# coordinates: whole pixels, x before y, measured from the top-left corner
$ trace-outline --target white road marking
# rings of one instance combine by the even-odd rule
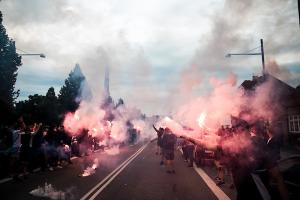
[[[5,178],[0,180],[0,184],[13,180],[13,178]]]
[[[127,166],[128,165],[145,149],[147,145],[146,143],[136,154],[132,157],[131,158],[126,164],[122,166],[120,170],[113,175],[102,187],[98,189],[99,190],[92,195],[94,196],[90,196],[92,197],[88,199],[90,200],[94,200],[110,183],[111,182],[115,179],[117,175],[121,173]]]
[[[204,181],[219,200],[231,200],[216,184],[204,171],[204,170],[199,167],[199,169],[194,163],[193,167],[194,169],[198,174]],[[183,152],[181,148],[179,150],[183,155]]]
[[[117,172],[125,165],[129,162],[131,162],[134,157],[135,159],[135,156],[141,152],[147,145],[147,144],[143,146],[140,149],[132,155],[126,160],[122,163],[114,170],[109,174],[100,182],[95,186],[80,199],[80,200],[84,200],[88,198],[93,192],[96,192],[94,191],[103,184],[113,175]]]
[[[230,200],[230,199],[216,184],[201,168],[198,168],[195,164],[193,167],[196,172],[197,172],[207,185],[210,189],[215,195],[219,200]]]

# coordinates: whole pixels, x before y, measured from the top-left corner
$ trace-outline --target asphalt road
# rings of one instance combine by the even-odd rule
[[[70,193],[72,195],[72,199],[79,199],[93,187],[101,180],[105,177],[119,165],[137,150],[141,145],[137,145],[119,149],[120,153],[116,155],[109,155],[105,152],[101,152],[95,153],[87,157],[79,158],[72,160],[73,164],[68,165],[61,169],[57,169],[52,172],[48,171],[44,172],[38,172],[33,174],[29,174],[27,179],[20,181],[9,181],[5,183],[0,184],[0,200],[29,200],[44,199],[30,195],[29,192],[35,189],[39,186],[44,186],[46,182],[51,184],[58,190]],[[84,177],[80,177],[77,175],[82,174],[86,164],[92,162],[94,158],[98,158],[100,163],[96,173],[90,176]]]
[[[105,188],[95,199],[108,200],[115,199],[126,200],[130,199],[131,200],[154,200],[152,199],[161,200],[177,200],[182,199],[186,200],[205,199],[217,199],[197,173],[192,168],[188,168],[183,161],[179,152],[177,151],[175,159],[175,168],[176,174],[167,174],[165,167],[159,165],[159,156],[155,155],[155,144],[151,143],[147,147],[123,172],[112,181],[110,185]]]
[[[67,166],[62,169],[58,169],[53,172],[39,172],[34,174],[30,174],[29,178],[20,182],[9,181],[0,185],[1,200],[12,199],[16,200],[45,199],[31,195],[28,193],[39,186],[43,186],[45,182],[50,183],[57,189],[65,192],[69,194],[68,199],[72,199],[91,200],[95,199],[108,200],[136,200],[161,200],[177,200],[181,199],[188,200],[202,199],[211,200],[218,199],[206,183],[193,168],[188,168],[179,151],[176,152],[175,159],[175,166],[176,174],[167,174],[164,166],[159,165],[160,157],[155,155],[156,147],[156,142],[145,145],[139,145],[121,148],[119,154],[115,155],[109,155],[104,152],[95,153],[88,157],[73,160],[73,164]],[[78,174],[82,173],[83,165],[97,157],[101,163],[95,174],[87,177],[79,177]]]

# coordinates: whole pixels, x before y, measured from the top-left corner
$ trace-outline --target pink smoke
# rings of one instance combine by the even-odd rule
[[[223,79],[211,78],[209,82],[213,89],[208,95],[195,98],[175,109],[171,117],[162,118],[157,125],[159,127],[169,127],[176,135],[191,138],[207,148],[216,148],[217,145],[220,145],[220,136],[218,135],[218,131],[222,125],[231,126],[231,117],[241,118],[251,125],[258,120],[270,120],[274,115],[272,107],[278,106],[277,105],[276,101],[272,102],[270,100],[270,92],[274,89],[274,85],[272,81],[266,81],[257,86],[256,89],[250,92],[246,92],[243,88],[236,86],[237,79],[234,74],[230,74],[227,78]],[[242,133],[237,133],[232,137],[228,138],[224,141],[222,141],[224,148],[233,153],[239,152],[242,148],[250,148],[249,138]]]

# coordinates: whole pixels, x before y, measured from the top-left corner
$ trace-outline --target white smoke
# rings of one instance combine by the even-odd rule
[[[120,150],[118,145],[110,147],[106,149],[105,148],[105,152],[109,155],[116,155],[120,153]]]
[[[53,184],[48,184],[47,181],[43,187],[39,186],[35,189],[29,192],[31,195],[44,198],[49,198],[53,200],[65,200],[66,198],[66,193],[62,191],[56,189],[51,185]]]
[[[80,175],[83,177],[89,176],[94,174],[96,171],[96,170],[99,166],[99,160],[96,158],[95,158],[92,165],[91,166],[87,166],[86,170],[85,168],[82,174]]]

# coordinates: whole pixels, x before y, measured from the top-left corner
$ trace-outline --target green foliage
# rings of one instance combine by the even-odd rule
[[[46,96],[36,94],[34,95],[30,95],[27,100],[21,101],[16,104],[16,111],[18,115],[22,115],[26,123],[41,122],[48,125],[53,125],[58,123],[59,122],[58,101],[53,87],[50,87],[46,95]]]
[[[75,112],[76,110],[79,106],[81,98],[81,85],[85,78],[80,69],[80,65],[76,64],[75,68],[72,70],[68,77],[65,81],[65,83],[62,87],[59,93],[58,99],[60,106],[60,110],[62,113],[69,112]]]
[[[58,97],[56,96],[54,88],[52,87],[49,88],[45,96],[36,94],[34,95],[30,95],[27,100],[21,101],[16,104],[16,111],[18,116],[22,115],[26,123],[29,124],[36,122],[40,122],[44,124],[51,125],[56,125],[60,123],[66,111],[67,112],[74,112],[78,107],[80,102],[81,86],[82,81],[85,79],[80,69],[79,65],[76,65],[69,75],[69,76],[65,81],[65,85],[61,89]]]
[[[13,109],[13,105],[15,101],[19,94],[19,91],[15,91],[15,84],[17,76],[17,71],[19,66],[21,66],[21,57],[16,52],[15,42],[8,37],[6,30],[2,23],[3,20],[1,10],[0,12],[0,105],[1,103],[0,110],[0,121],[4,120],[8,116],[3,116],[3,114],[7,115],[11,113]]]

